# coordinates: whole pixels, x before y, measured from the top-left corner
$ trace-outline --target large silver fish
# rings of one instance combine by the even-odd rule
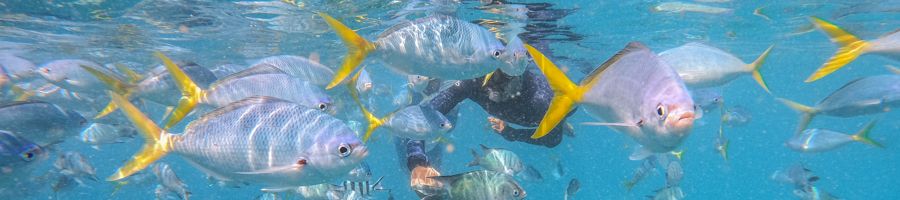
[[[858,132],[852,135],[824,129],[809,129],[805,130],[801,133],[794,136],[787,141],[786,145],[793,150],[801,152],[822,152],[832,150],[840,147],[855,141],[866,144],[878,147],[884,147],[870,138],[869,139],[868,135],[875,124],[875,121],[868,124]]]
[[[854,35],[831,23],[817,17],[811,17],[812,23],[819,29],[826,33],[832,42],[840,46],[838,51],[825,63],[805,80],[805,82],[812,82],[822,78],[839,69],[864,54],[875,54],[896,60],[900,60],[900,31],[894,31],[886,34],[876,39],[867,41],[859,39]]]
[[[506,200],[515,200],[524,199],[527,195],[525,190],[510,176],[502,173],[486,170],[481,170],[477,171],[472,171],[454,175],[446,176],[430,177],[442,184],[443,192],[427,196],[422,200],[454,200],[477,199]]]
[[[64,109],[56,105],[44,102],[36,101],[21,101],[4,105],[0,105],[0,130],[6,130],[17,134],[22,137],[39,145],[44,146],[61,142],[68,137],[74,137],[80,133],[83,128],[87,126],[87,120],[77,113],[73,111]]]
[[[370,42],[360,36],[337,20],[323,13],[319,13],[338,34],[348,48],[348,53],[341,68],[337,72],[327,88],[332,88],[348,77],[365,58],[371,52],[393,70],[403,73],[452,80],[470,79],[486,75],[499,68],[505,73],[512,75],[518,75],[524,72],[527,58],[518,58],[505,47],[491,32],[484,28],[457,18],[443,15],[434,15],[398,24],[381,33],[374,42]]]
[[[893,108],[900,107],[900,75],[876,75],[857,79],[847,83],[811,107],[785,99],[778,99],[788,106],[793,109],[801,112],[801,117],[796,134],[805,129],[812,119],[818,115],[825,115],[845,118],[850,117],[880,113],[887,112]]]
[[[100,65],[90,61],[73,59],[66,59],[62,60],[56,60],[45,64],[38,68],[38,73],[46,80],[60,87],[73,92],[78,92],[96,94],[102,94],[106,89],[105,83],[84,69],[89,68],[95,70],[100,71],[107,75],[114,76],[120,80],[124,80],[126,78],[118,76],[108,69]]]
[[[135,124],[145,140],[144,148],[107,180],[116,180],[124,178],[144,168],[169,153],[177,154],[202,171],[218,180],[236,182],[262,183],[273,189],[293,188],[297,186],[312,185],[329,182],[346,174],[367,156],[368,151],[355,134],[340,121],[316,109],[312,109],[298,104],[270,97],[251,97],[228,105],[206,114],[188,125],[183,134],[171,134],[159,128],[133,105],[120,95],[110,93],[115,103],[122,108],[127,117]]]
[[[271,66],[293,76],[309,82],[318,86],[324,87],[331,81],[330,78],[334,76],[334,71],[330,68],[317,62],[317,61],[298,56],[288,55],[281,55],[277,56],[273,56],[264,58],[251,65],[250,68],[261,66]]]
[[[661,60],[649,49],[637,42],[631,42],[622,50],[590,74],[578,85],[573,83],[548,59],[533,47],[525,45],[540,69],[546,75],[555,95],[547,112],[532,138],[539,138],[545,135],[563,119],[578,103],[591,115],[605,122],[591,124],[609,126],[616,130],[627,134],[645,148],[648,152],[663,153],[671,151],[678,147],[690,133],[695,118],[694,111],[694,104],[689,92],[677,72]]]
[[[35,64],[23,58],[14,55],[6,54],[0,54],[0,95],[7,86],[23,81],[27,81],[37,76]]]
[[[772,45],[765,51],[753,62],[749,64],[745,63],[739,58],[725,51],[718,48],[695,42],[693,42],[671,49],[659,53],[659,58],[675,69],[686,85],[691,88],[701,88],[722,86],[743,75],[750,74],[765,91],[770,92],[759,71],[762,65],[773,47]]]
[[[307,81],[297,78],[271,66],[263,65],[245,70],[221,79],[213,83],[207,88],[200,87],[166,56],[160,53],[156,53],[157,57],[163,60],[164,64],[175,80],[182,94],[182,98],[163,128],[168,129],[179,122],[199,104],[210,105],[214,107],[220,107],[245,98],[255,96],[269,96],[293,102],[311,108],[331,112],[332,102],[330,98],[323,89]]]
[[[509,150],[498,148],[490,148],[482,144],[481,143],[481,148],[484,153],[484,156],[479,156],[475,150],[472,150],[473,160],[466,166],[480,166],[485,169],[502,173],[512,176],[516,175],[526,167],[516,153]]]

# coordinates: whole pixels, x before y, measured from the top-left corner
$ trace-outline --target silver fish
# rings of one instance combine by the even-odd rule
[[[826,33],[829,37],[831,41],[839,45],[838,51],[825,63],[805,80],[805,82],[812,82],[824,77],[848,64],[860,56],[866,54],[875,54],[892,59],[896,61],[900,61],[900,31],[895,31],[891,32],[872,40],[863,40],[839,27],[825,20],[815,17],[811,17],[812,23],[819,29]]]
[[[94,146],[103,144],[118,143],[129,141],[137,134],[135,130],[131,127],[118,125],[114,125],[98,123],[93,123],[80,133],[80,137],[81,141],[87,144],[94,145]]]
[[[157,163],[152,167],[153,172],[159,181],[159,185],[157,188],[157,194],[161,193],[160,189],[175,193],[181,199],[185,200],[189,199],[191,193],[188,189],[186,184],[179,178],[168,164],[162,163]]]
[[[810,121],[817,115],[825,115],[845,118],[850,117],[880,113],[887,112],[896,107],[900,107],[900,75],[875,75],[854,80],[844,85],[811,107],[785,99],[778,99],[783,103],[795,110],[801,112],[801,119],[797,129],[797,133],[805,130]]]
[[[679,161],[672,161],[667,165],[666,170],[666,185],[669,187],[675,187],[680,185],[680,181],[682,180],[683,176],[683,170]]]
[[[376,128],[383,126],[387,127],[395,136],[417,140],[433,141],[440,138],[443,134],[452,130],[453,126],[447,117],[440,112],[428,105],[412,105],[401,108],[381,118],[377,117],[366,108],[359,99],[358,93],[354,88],[349,92],[360,109],[369,124],[362,141],[367,141]],[[350,79],[350,84],[354,86],[359,77],[360,73],[358,73]]]
[[[657,12],[684,13],[689,12],[701,13],[710,14],[721,14],[732,13],[734,9],[710,6],[699,4],[687,3],[674,1],[676,2],[667,2],[661,3],[653,7],[650,11]]]
[[[124,80],[125,78],[117,75],[110,70],[100,65],[90,61],[71,59],[66,59],[64,60],[56,60],[45,64],[38,68],[38,73],[46,80],[58,86],[74,92],[78,92],[96,94],[102,94],[107,89],[104,83],[83,68],[88,68],[103,72],[105,74],[116,77],[120,80]]]
[[[68,137],[75,137],[87,124],[87,120],[77,113],[73,111],[64,109],[56,105],[44,102],[34,101],[23,101],[21,102],[15,102],[4,105],[0,105],[0,130],[6,130],[18,134],[22,137],[39,145],[44,146],[61,142]]]
[[[166,70],[165,66],[161,65],[152,70],[139,82],[134,87],[134,92],[136,97],[146,99],[165,105],[173,106],[177,105],[180,95],[177,89],[177,86],[171,74]],[[217,80],[217,77],[213,72],[206,68],[192,63],[187,63],[183,65],[179,65],[186,75],[200,87],[206,88]]]
[[[635,169],[634,174],[632,178],[624,182],[623,184],[629,192],[637,184],[652,173],[655,172],[657,164],[655,159],[653,157],[644,159],[639,167]]]
[[[510,176],[515,176],[524,169],[524,165],[517,155],[513,152],[502,148],[490,148],[482,144],[481,143],[481,148],[484,153],[484,156],[479,156],[475,149],[471,150],[474,160],[467,164],[468,167],[476,166],[480,166],[485,169],[506,174]]]
[[[374,42],[367,41],[337,20],[323,13],[319,13],[338,34],[350,50],[343,64],[327,88],[332,88],[349,76],[366,57],[371,52],[388,67],[405,74],[422,75],[434,78],[453,80],[459,80],[476,78],[492,72],[498,68],[510,75],[521,75],[525,69],[526,59],[518,59],[507,51],[506,47],[491,32],[484,28],[457,18],[444,15],[434,15],[398,24],[381,33]]]
[[[567,200],[574,197],[574,196],[580,189],[580,182],[578,181],[579,180],[574,178],[572,179],[571,179],[567,187],[566,186],[566,191],[564,197],[565,200]]]
[[[822,152],[832,150],[841,147],[854,141],[878,147],[884,147],[870,138],[868,136],[876,121],[872,121],[855,134],[851,135],[824,129],[807,129],[791,138],[786,143],[786,145],[793,150],[801,152]]]
[[[77,152],[65,152],[55,161],[53,165],[57,172],[62,176],[70,178],[74,181],[80,185],[85,185],[85,180],[99,181],[96,175],[96,170],[93,166],[84,156]],[[61,182],[66,182],[65,178],[61,178]]]
[[[700,108],[705,112],[709,112],[719,108],[724,104],[724,98],[720,92],[716,89],[708,88],[702,89],[691,89],[691,95],[696,106]]]
[[[367,149],[349,128],[340,121],[320,111],[272,97],[252,97],[228,105],[206,114],[188,125],[185,129],[185,133],[176,135],[162,130],[120,95],[110,93],[115,103],[119,105],[145,138],[145,148],[107,180],[118,180],[137,172],[171,152],[179,155],[202,171],[218,180],[260,183],[270,186],[271,190],[326,183],[345,175],[354,167],[359,165],[368,153]]]
[[[749,64],[745,63],[739,58],[725,51],[718,48],[695,42],[692,42],[675,48],[664,51],[658,54],[659,58],[675,69],[686,85],[691,88],[701,88],[722,86],[743,75],[751,75],[763,89],[769,92],[768,86],[764,81],[759,71],[773,46],[771,46],[765,51],[753,62]]]
[[[8,85],[24,81],[30,80],[38,76],[35,64],[28,60],[14,55],[0,53],[0,89],[4,88]]]
[[[281,55],[277,56],[272,56],[261,59],[250,66],[249,68],[252,68],[262,66],[270,66],[282,71],[290,75],[309,82],[315,85],[322,87],[326,86],[331,81],[330,77],[334,76],[334,71],[330,68],[315,61],[300,56],[286,55]]]
[[[577,85],[573,83],[548,59],[540,52],[527,44],[526,47],[543,73],[547,76],[549,83],[555,94],[547,112],[532,138],[539,138],[547,134],[554,127],[578,104],[594,117],[605,122],[586,124],[608,126],[619,132],[626,133],[649,152],[658,153],[670,152],[679,146],[690,133],[695,119],[694,104],[689,92],[683,82],[674,69],[660,59],[649,49],[637,42],[632,42],[602,65],[596,69]]]
[[[477,171],[472,171],[454,175],[431,177],[433,179],[441,183],[444,192],[424,197],[423,200],[440,200],[444,199],[451,200],[474,199],[493,199],[491,200],[523,199],[527,196],[526,191],[510,176],[502,173],[486,170],[481,170]]]
[[[801,189],[806,188],[812,186],[812,184],[820,179],[819,177],[812,174],[812,171],[807,168],[801,164],[796,164],[785,170],[781,170],[775,171],[770,178],[778,182],[785,183],[793,185],[797,189]]]

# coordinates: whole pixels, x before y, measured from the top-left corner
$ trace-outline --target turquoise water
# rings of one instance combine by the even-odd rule
[[[900,28],[900,1],[883,1],[818,1],[697,3],[733,10],[722,14],[687,12],[655,12],[652,8],[664,1],[595,2],[591,1],[541,1],[507,2],[508,5],[528,5],[530,13],[551,13],[556,15],[534,15],[524,20],[486,12],[478,1],[420,4],[419,10],[405,17],[410,19],[448,10],[465,21],[522,22],[529,26],[520,35],[529,44],[540,44],[573,80],[579,80],[631,41],[640,41],[657,53],[690,42],[701,42],[722,48],[749,63],[770,45],[776,45],[761,71],[773,94],[766,94],[750,77],[742,77],[719,89],[727,107],[741,106],[752,114],[752,121],[743,126],[724,128],[730,142],[729,159],[724,161],[714,147],[719,123],[717,118],[707,116],[697,121],[690,137],[682,144],[684,179],[681,184],[687,199],[796,199],[792,186],[771,179],[773,172],[801,163],[822,179],[814,184],[821,190],[843,199],[900,199],[899,184],[900,112],[848,118],[819,116],[808,126],[853,133],[871,119],[881,119],[870,136],[887,147],[882,149],[860,144],[852,144],[825,153],[801,153],[790,150],[784,144],[793,134],[799,114],[778,102],[776,96],[812,105],[849,81],[862,77],[888,73],[883,65],[900,66],[897,61],[873,55],[864,55],[828,77],[813,83],[804,83],[805,78],[828,59],[838,48],[821,32],[811,28],[808,16],[819,16],[843,27],[863,39],[872,39]],[[163,0],[127,1],[53,1],[5,0],[0,3],[0,51],[15,54],[39,65],[58,59],[77,58],[102,63],[124,63],[142,72],[160,63],[151,53],[159,50],[174,59],[192,61],[209,68],[226,64],[247,65],[262,57],[286,54],[305,56],[318,53],[323,64],[338,68],[346,49],[330,28],[313,12],[325,11],[369,39],[398,22],[391,17],[414,2],[400,1],[301,1],[291,4],[274,1],[269,7],[256,2]],[[543,174],[543,182],[520,181],[530,199],[562,199],[570,179],[577,178],[582,187],[573,199],[644,199],[665,185],[665,170],[658,170],[628,192],[622,184],[642,162],[628,160],[635,142],[627,136],[604,127],[584,126],[578,123],[596,121],[581,110],[568,119],[575,127],[575,137],[564,137],[560,146],[549,148],[507,141],[490,131],[486,113],[475,103],[467,101],[457,106],[461,114],[451,137],[456,150],[444,155],[440,170],[447,175],[478,169],[464,165],[472,159],[468,149],[478,149],[480,144],[512,150]],[[368,143],[370,154],[367,160],[375,177],[385,176],[384,187],[389,188],[396,199],[417,199],[409,188],[405,163],[401,164],[386,130],[375,132],[379,138]],[[124,186],[114,194],[115,183],[98,181],[56,193],[45,185],[34,186],[25,199],[153,199],[154,183]],[[227,189],[210,183],[204,174],[176,156],[168,156],[161,161],[170,164],[191,190],[193,199],[252,199],[260,195],[260,184]],[[92,148],[73,137],[55,147],[53,151],[77,151],[88,157],[101,179],[111,174],[138,150],[141,139]],[[377,93],[373,111],[383,114],[395,109],[391,101],[407,80],[370,58],[367,65]],[[565,167],[565,173],[557,178],[550,174],[557,168],[556,159]],[[51,168],[52,158],[35,171],[34,177]],[[374,198],[386,199],[387,193],[379,193]],[[764,17],[753,13],[759,7]],[[341,112],[356,108],[348,105]]]

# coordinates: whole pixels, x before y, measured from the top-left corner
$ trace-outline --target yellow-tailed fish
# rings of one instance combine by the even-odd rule
[[[266,65],[276,68],[290,75],[310,82],[321,87],[328,85],[335,73],[332,69],[319,63],[318,61],[299,56],[287,55],[280,55],[278,56],[272,56],[260,59],[249,67],[250,68]]]
[[[811,17],[811,21],[816,27],[824,32],[829,36],[831,41],[839,46],[838,51],[824,64],[806,79],[805,82],[812,82],[822,78],[830,74],[856,59],[858,57],[864,54],[871,53],[878,54],[896,60],[900,60],[900,32],[896,31],[892,32],[870,41],[861,40],[854,35],[839,27],[829,22],[817,17]]]
[[[199,104],[210,105],[214,107],[220,107],[245,98],[255,96],[270,96],[293,102],[310,108],[314,108],[323,111],[330,111],[332,102],[330,98],[323,89],[309,82],[287,74],[280,70],[271,66],[263,65],[247,69],[216,81],[206,89],[200,87],[176,65],[164,55],[156,52],[156,56],[162,60],[174,79],[177,86],[182,93],[182,97],[164,127],[168,129],[177,124]]]
[[[695,42],[692,42],[681,46],[658,53],[659,58],[675,69],[686,85],[691,88],[701,88],[722,86],[743,75],[751,75],[756,81],[766,92],[770,92],[768,87],[760,73],[760,69],[768,56],[774,45],[765,50],[755,61],[749,64],[745,63],[740,59],[733,55],[718,48]]]
[[[651,11],[658,12],[681,13],[692,12],[696,13],[715,14],[721,14],[732,13],[734,9],[718,7],[710,6],[700,4],[688,3],[675,1],[673,2],[664,2],[652,7]]]
[[[883,148],[883,146],[877,142],[873,140],[868,136],[876,121],[872,121],[866,125],[859,131],[852,135],[825,129],[809,129],[805,130],[800,134],[794,136],[787,141],[785,145],[793,150],[801,152],[821,152],[833,150],[855,141],[877,147]]]
[[[671,151],[678,147],[689,134],[695,118],[693,102],[689,92],[676,71],[661,60],[649,49],[637,42],[631,42],[622,50],[591,73],[577,85],[573,82],[547,58],[537,50],[529,45],[526,47],[541,71],[545,74],[554,93],[550,106],[532,138],[539,138],[544,136],[564,118],[576,105],[580,105],[593,116],[606,122],[589,124],[609,126],[620,132],[626,133],[640,144],[650,153],[663,153]]]
[[[798,134],[805,129],[813,117],[821,114],[844,118],[865,115],[887,112],[893,108],[900,107],[900,75],[876,75],[857,79],[846,84],[820,101],[814,106],[810,107],[790,100],[779,98],[780,101],[794,110],[801,112],[801,118],[796,133]]]
[[[365,107],[359,100],[358,93],[352,86],[356,84],[359,74],[358,72],[350,80],[350,93],[352,97],[361,110],[369,124],[362,141],[368,141],[375,129],[379,127],[384,126],[397,136],[417,140],[433,141],[440,138],[444,133],[449,132],[452,128],[452,123],[441,113],[428,105],[410,105],[399,109],[381,118],[377,117],[369,111]]]
[[[344,42],[348,49],[348,53],[341,67],[326,88],[330,89],[337,85],[347,78],[371,52],[390,68],[406,74],[422,75],[434,78],[453,80],[471,79],[485,75],[499,68],[508,74],[518,75],[524,72],[527,59],[516,59],[514,55],[508,52],[505,46],[489,31],[482,27],[451,16],[435,15],[397,24],[381,33],[375,41],[371,42],[360,36],[339,21],[324,13],[319,13]]]
[[[53,84],[72,92],[77,92],[97,94],[103,94],[106,89],[104,82],[84,69],[91,69],[102,72],[110,77],[120,80],[124,80],[125,78],[100,65],[90,61],[73,59],[65,59],[63,60],[55,60],[45,64],[38,68],[38,72],[44,79]]]
[[[124,112],[127,117],[136,127],[145,140],[143,147],[135,156],[106,180],[114,181],[127,177],[141,170],[170,153],[175,153],[202,171],[218,180],[239,182],[260,183],[270,188],[280,188],[319,184],[333,181],[337,178],[345,175],[362,161],[368,154],[367,149],[349,128],[340,121],[320,111],[290,102],[271,97],[253,97],[229,104],[205,115],[187,126],[183,134],[172,134],[158,127],[138,109],[123,97],[114,93],[110,93],[114,101]]]

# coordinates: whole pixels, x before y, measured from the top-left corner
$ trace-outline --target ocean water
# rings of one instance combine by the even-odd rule
[[[60,59],[84,59],[99,63],[123,63],[139,71],[146,71],[160,63],[151,53],[159,51],[177,60],[187,60],[209,68],[230,64],[246,66],[263,57],[278,55],[320,56],[322,65],[338,68],[347,49],[329,27],[313,12],[327,12],[358,31],[363,37],[373,38],[393,24],[435,13],[449,13],[470,22],[479,22],[502,37],[514,34],[548,54],[574,80],[579,80],[631,41],[642,42],[657,53],[690,42],[700,42],[721,48],[749,63],[770,45],[775,46],[761,71],[773,94],[767,94],[750,77],[741,77],[720,88],[726,107],[741,106],[753,117],[747,125],[723,128],[730,142],[729,159],[725,161],[714,147],[720,124],[713,111],[697,121],[691,134],[682,145],[684,177],[680,184],[686,199],[797,199],[793,186],[773,180],[772,174],[800,163],[821,179],[814,183],[818,189],[843,199],[900,199],[900,136],[900,112],[845,118],[819,116],[808,126],[853,133],[872,119],[880,119],[870,136],[886,147],[882,149],[855,143],[824,153],[799,153],[784,146],[798,124],[799,114],[775,99],[784,97],[810,106],[848,82],[858,78],[887,73],[886,65],[900,66],[899,61],[874,55],[864,55],[833,74],[813,83],[803,83],[806,77],[825,62],[837,49],[823,32],[811,28],[809,16],[825,18],[864,39],[873,39],[900,28],[900,1],[761,1],[685,2],[730,9],[727,13],[668,12],[653,9],[667,1],[504,1],[488,6],[479,1],[291,1],[133,0],[111,1],[98,0],[56,1],[5,0],[0,2],[0,52],[17,55],[38,65]],[[486,112],[474,102],[466,101],[458,105],[459,119],[450,137],[455,150],[445,152],[440,167],[443,174],[453,174],[479,169],[465,166],[472,160],[470,149],[478,149],[480,144],[508,149],[519,155],[525,163],[533,166],[544,176],[541,182],[519,181],[527,192],[527,199],[562,199],[569,181],[574,178],[580,181],[581,189],[572,199],[646,199],[665,185],[665,171],[659,168],[629,191],[622,185],[642,163],[627,159],[636,143],[626,135],[605,127],[585,126],[579,123],[597,121],[581,110],[568,119],[575,127],[575,137],[564,137],[561,144],[552,148],[507,141],[490,130]],[[74,136],[53,147],[51,157],[32,172],[35,177],[52,170],[52,162],[59,152],[74,151],[85,155],[96,168],[100,181],[89,181],[82,185],[54,193],[47,184],[38,184],[16,199],[154,199],[154,183],[125,185],[118,189],[116,183],[103,181],[136,152],[142,138],[92,148]],[[374,177],[384,176],[383,184],[396,199],[418,199],[408,185],[409,178],[387,130],[381,129],[368,144],[370,153],[367,159]],[[209,181],[203,173],[175,155],[160,160],[169,164],[188,186],[194,199],[253,199],[259,196],[262,185],[248,185],[237,188],[219,186]],[[390,102],[406,83],[406,77],[390,70],[374,59],[366,61],[375,89],[372,110],[380,116],[397,108]],[[526,8],[524,18],[510,10],[519,6]],[[352,112],[356,107],[346,103],[338,112]],[[374,199],[387,199],[388,193],[375,194]],[[563,166],[563,175],[553,176]],[[519,24],[505,27],[496,24]]]

